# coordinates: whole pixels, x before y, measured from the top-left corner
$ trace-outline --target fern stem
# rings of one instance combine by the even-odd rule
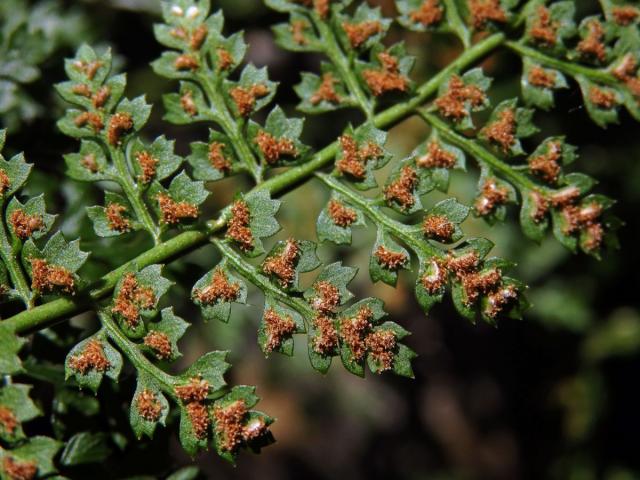
[[[105,275],[75,296],[58,299],[17,314],[4,321],[11,324],[19,334],[27,334],[53,325],[65,318],[88,309],[92,302],[110,294],[118,280],[134,262],[140,268],[156,263],[166,263],[187,253],[207,243],[210,235],[224,228],[229,214],[229,207],[222,212],[218,219],[208,222],[206,229],[186,232],[159,244]],[[393,106],[375,116],[374,123],[378,128],[384,128],[396,124],[415,113],[415,110],[437,91],[441,83],[451,74],[467,68],[500,46],[505,40],[504,34],[496,33],[475,44],[418,89],[416,96],[407,101]],[[312,174],[332,161],[338,149],[337,140],[319,151],[306,163],[288,170],[254,187],[253,191],[262,190],[268,191],[273,195],[280,194],[308,179]]]
[[[543,65],[549,67],[554,68],[573,77],[579,76],[583,76],[595,82],[608,85],[617,85],[618,81],[608,72],[604,70],[580,65],[549,56],[537,50],[524,45],[520,42],[509,41],[505,41],[506,46],[521,56],[530,58]]]
[[[6,267],[14,287],[23,302],[27,308],[33,307],[33,295],[27,281],[27,278],[18,260],[17,252],[12,247],[4,222],[0,221],[0,255]]]
[[[475,140],[464,137],[454,131],[451,126],[446,123],[436,116],[420,109],[419,113],[422,118],[434,128],[438,131],[442,138],[458,146],[474,157],[478,162],[485,165],[500,174],[521,189],[528,190],[546,191],[547,188],[537,184],[521,172],[514,170],[512,166],[501,160],[482,146]]]
[[[160,233],[158,228],[152,218],[146,205],[140,195],[140,191],[133,180],[126,160],[125,153],[119,149],[109,147],[109,153],[112,159],[118,175],[117,182],[122,188],[126,196],[133,208],[137,218],[141,221],[145,228],[151,235],[156,245],[160,244]]]
[[[356,206],[361,209],[368,218],[378,227],[382,226],[389,232],[409,246],[413,251],[421,257],[440,257],[443,255],[442,251],[425,240],[421,239],[415,235],[415,228],[409,226],[395,220],[384,213],[377,205],[377,200],[367,198],[340,182],[336,178],[326,174],[318,172],[316,176],[331,189],[338,192],[348,199],[352,205]]]
[[[298,298],[293,297],[288,293],[279,288],[277,285],[270,281],[268,277],[259,272],[257,268],[245,260],[234,250],[229,245],[226,241],[216,238],[211,241],[219,250],[220,252],[234,268],[240,274],[267,295],[270,295],[282,303],[302,314],[303,318],[307,321],[315,316],[313,309],[304,301]]]

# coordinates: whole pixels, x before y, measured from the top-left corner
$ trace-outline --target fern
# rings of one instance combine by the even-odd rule
[[[210,350],[178,374],[168,366],[181,356],[178,345],[189,324],[161,299],[173,285],[162,273],[163,265],[207,244],[216,249],[221,261],[203,266],[194,285],[183,286],[205,321],[229,322],[236,304],[245,304],[251,288],[265,296],[256,337],[263,354],[293,354],[295,338],[304,335],[312,368],[326,374],[335,356],[354,375],[387,372],[412,378],[415,353],[403,342],[410,332],[386,318],[383,301],[373,297],[356,300],[348,288],[358,269],[319,258],[314,239],[291,237],[274,243],[268,239],[280,231],[278,196],[312,177],[327,190],[328,201],[316,218],[317,241],[350,246],[354,227],[375,226],[376,235],[369,258],[369,278],[394,286],[411,270],[416,299],[426,313],[448,294],[461,317],[495,325],[505,318],[520,318],[529,306],[524,283],[507,275],[514,262],[489,255],[494,245],[489,239],[468,237],[461,226],[471,213],[492,225],[505,220],[511,205],[518,207],[523,235],[540,243],[550,228],[561,245],[599,258],[603,249],[618,246],[615,232],[621,222],[609,212],[615,201],[592,191],[596,180],[566,168],[577,159],[577,150],[559,132],[530,150],[536,109],[551,110],[556,90],[578,87],[590,118],[602,128],[617,121],[620,109],[640,120],[638,81],[640,46],[637,8],[601,1],[603,15],[588,17],[575,24],[573,2],[469,0],[397,0],[398,24],[409,31],[453,35],[464,45],[461,55],[423,83],[410,77],[415,60],[402,42],[389,45],[385,39],[394,21],[366,3],[268,0],[267,6],[290,17],[273,28],[277,44],[287,50],[318,53],[324,58],[317,72],[300,74],[298,111],[311,116],[345,108],[353,112],[336,141],[318,150],[302,142],[304,118],[290,117],[275,101],[277,85],[263,68],[245,62],[247,47],[240,32],[226,34],[222,11],[211,13],[208,0],[162,2],[163,21],[154,26],[155,39],[166,49],[151,65],[156,74],[179,82],[163,99],[165,121],[176,125],[205,124],[209,133],[192,143],[184,159],[163,134],[148,142],[144,130],[152,110],[144,96],[126,99],[127,75],[114,73],[111,50],[83,46],[64,64],[68,79],[55,87],[68,106],[57,124],[61,133],[80,142],[76,152],[64,155],[67,177],[104,191],[104,203],[86,208],[97,237],[118,237],[123,246],[143,238],[146,250],[98,279],[81,273],[88,255],[58,232],[48,236],[56,217],[45,212],[43,196],[17,198],[31,168],[20,155],[0,162],[0,256],[0,297],[14,313],[0,323],[0,372],[8,377],[26,372],[35,379],[42,365],[19,358],[27,334],[41,331],[80,312],[94,312],[98,327],[68,350],[64,379],[97,394],[105,376],[117,383],[126,362],[134,369],[137,387],[130,394],[129,420],[135,437],[151,436],[178,412],[180,443],[190,456],[213,445],[219,455],[233,463],[242,448],[258,451],[274,440],[268,428],[274,419],[253,409],[258,401],[254,387],[227,385],[227,352]],[[28,396],[29,386],[7,382],[0,392],[2,478],[36,478],[56,471],[51,459],[62,445],[53,439],[25,437],[20,425],[39,414]],[[492,79],[476,63],[502,47],[522,59],[522,96],[500,101],[490,112]],[[412,115],[422,120],[431,132],[406,158],[397,158],[387,149],[388,130]],[[434,202],[449,191],[453,170],[467,176],[470,163],[480,172],[474,205],[464,205],[454,197]],[[211,183],[238,176],[240,186],[233,199],[212,220],[204,209]],[[72,458],[73,437],[61,457]],[[11,468],[23,468],[23,477],[13,475]]]

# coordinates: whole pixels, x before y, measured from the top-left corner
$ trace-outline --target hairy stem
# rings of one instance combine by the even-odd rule
[[[206,229],[184,232],[171,239],[161,243],[107,274],[73,297],[61,298],[18,314],[6,320],[21,334],[30,333],[52,325],[70,316],[86,310],[90,307],[91,302],[109,295],[121,275],[134,263],[140,268],[156,263],[164,263],[181,256],[207,243],[209,235],[224,228],[229,214],[228,207],[218,219],[207,223]],[[397,104],[380,113],[374,117],[374,124],[379,128],[389,127],[414,114],[417,108],[438,90],[439,86],[450,74],[467,68],[500,46],[505,40],[504,34],[496,33],[475,44],[418,89],[416,96],[405,102]],[[264,182],[252,189],[269,191],[273,195],[280,194],[306,180],[315,172],[332,161],[338,149],[337,140],[316,153],[307,163],[290,169]]]

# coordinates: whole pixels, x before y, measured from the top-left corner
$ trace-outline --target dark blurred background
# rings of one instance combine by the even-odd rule
[[[264,360],[255,340],[262,299],[255,291],[247,307],[235,306],[230,324],[203,323],[187,296],[192,284],[218,260],[209,246],[168,267],[167,274],[178,282],[170,298],[178,313],[193,324],[182,348],[185,364],[208,349],[231,349],[231,383],[257,384],[263,410],[278,418],[272,429],[278,442],[258,456],[243,454],[235,469],[211,452],[196,458],[204,478],[318,479],[323,478],[380,479],[523,479],[622,480],[640,478],[640,451],[637,440],[640,427],[640,391],[635,384],[640,373],[640,316],[638,296],[638,214],[640,191],[640,127],[623,112],[620,124],[603,131],[589,120],[576,87],[558,94],[556,108],[549,113],[537,112],[535,119],[542,132],[527,142],[528,152],[545,136],[562,134],[579,149],[580,159],[570,167],[598,178],[597,190],[618,200],[614,213],[627,223],[620,231],[622,249],[605,253],[602,261],[567,252],[551,237],[538,246],[522,236],[512,208],[508,223],[492,227],[472,218],[464,224],[467,235],[488,237],[498,245],[493,253],[519,262],[514,276],[527,281],[533,307],[522,321],[504,321],[497,327],[470,324],[458,316],[448,300],[424,316],[413,297],[411,275],[405,275],[397,289],[371,283],[366,272],[374,229],[356,230],[353,248],[320,247],[320,256],[325,262],[337,258],[361,269],[352,287],[358,296],[381,296],[395,320],[414,333],[407,342],[419,355],[414,364],[416,380],[370,375],[364,380],[348,374],[337,361],[327,376],[318,375],[308,364],[304,343],[299,340],[293,360],[279,355]],[[83,236],[83,249],[95,252],[84,274],[94,278],[148,246],[135,240],[98,241],[87,222],[83,207],[101,201],[99,189],[64,179],[62,154],[74,151],[78,144],[55,130],[55,120],[62,110],[51,85],[63,79],[62,58],[70,55],[80,39],[115,50],[118,68],[129,73],[128,97],[145,93],[155,112],[145,132],[150,139],[161,133],[176,139],[179,153],[188,153],[188,142],[206,137],[206,126],[176,127],[162,121],[161,95],[176,86],[152,73],[148,64],[162,51],[153,38],[152,25],[159,18],[156,0],[60,1],[63,31],[73,21],[76,29],[42,65],[42,78],[24,88],[43,109],[35,120],[15,124],[5,154],[23,150],[36,167],[28,193],[45,192],[51,209],[62,214],[58,224],[69,237]],[[134,380],[132,373],[118,386],[104,386],[98,402],[114,418],[108,426],[100,415],[72,420],[64,427],[40,421],[34,429],[62,428],[67,436],[76,428],[110,429],[102,462],[64,472],[72,478],[123,478],[149,472],[159,477],[190,461],[178,447],[174,428],[161,432],[153,442],[136,443],[128,427],[126,406]],[[225,11],[228,32],[244,28],[250,48],[248,61],[267,66],[273,79],[281,82],[276,101],[292,114],[297,100],[292,88],[304,70],[317,70],[319,57],[288,53],[275,46],[269,26],[286,18],[269,10],[258,0],[224,0],[213,5]],[[285,196],[280,218],[284,234],[315,240],[315,219],[329,194],[313,181]],[[413,77],[420,82],[455,57],[461,48],[452,38],[408,33],[394,27],[388,41],[406,40],[410,52],[419,57]],[[486,60],[482,66],[496,79],[491,94],[495,101],[519,95],[520,60],[505,51]],[[305,127],[306,142],[318,148],[334,140],[348,121],[360,122],[359,114],[342,112],[307,119]],[[398,157],[409,153],[429,132],[418,119],[409,119],[391,130],[389,147]],[[206,211],[212,216],[232,198],[238,180],[210,184],[213,194]],[[477,171],[455,176],[449,193],[468,203],[473,200]],[[51,360],[62,361],[66,350],[53,348],[51,338],[36,338],[31,348],[51,348]],[[580,14],[595,12],[595,2],[579,0]],[[85,316],[73,320],[73,325],[86,327],[92,320]],[[72,335],[68,324],[53,330],[59,336]],[[381,4],[386,15],[394,15],[393,3]],[[430,195],[425,199],[429,206],[442,196]]]

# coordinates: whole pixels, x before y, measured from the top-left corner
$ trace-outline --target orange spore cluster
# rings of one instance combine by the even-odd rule
[[[427,237],[442,241],[450,241],[455,231],[455,226],[446,216],[432,214],[425,217],[422,226],[423,233]]]
[[[321,313],[314,318],[313,323],[316,333],[313,339],[312,343],[314,351],[322,355],[331,355],[335,350],[338,345],[338,333],[333,319]]]
[[[72,87],[72,94],[73,92],[76,96],[77,95],[89,98],[93,95],[92,94],[90,87],[86,84],[77,84]]]
[[[98,60],[90,62],[82,61],[77,61],[73,64],[76,69],[82,72],[86,75],[89,80],[93,80],[99,68],[103,66],[103,62]]]
[[[149,152],[146,151],[136,152],[135,157],[140,167],[141,173],[138,177],[140,181],[146,184],[150,182],[155,176],[157,171],[157,167],[159,160],[152,156]]]
[[[174,62],[174,66],[177,70],[182,71],[189,70],[194,71],[199,68],[199,63],[196,57],[190,54],[181,54],[176,58]]]
[[[208,158],[211,165],[217,170],[224,173],[231,171],[231,163],[224,155],[223,151],[225,146],[223,143],[214,141],[209,145],[208,150]]]
[[[623,26],[627,26],[634,22],[640,15],[640,11],[636,8],[630,5],[626,5],[622,6],[613,7],[611,12],[616,23]]]
[[[203,439],[207,437],[209,427],[211,422],[208,409],[204,403],[198,402],[191,402],[186,405],[186,411],[192,426],[194,435],[199,439]]]
[[[550,10],[544,6],[539,6],[537,10],[537,16],[529,31],[529,33],[534,40],[542,44],[550,46],[555,45],[558,26],[556,22],[552,21]]]
[[[36,214],[30,215],[21,209],[16,209],[11,214],[9,220],[14,232],[20,239],[24,240],[32,236],[36,232],[40,230],[44,227],[44,224],[42,216]]]
[[[587,24],[588,33],[578,44],[576,48],[583,55],[591,57],[601,62],[606,61],[606,50],[604,42],[603,44],[604,34],[604,29],[602,25],[599,21],[594,19]]]
[[[213,304],[219,301],[226,302],[230,302],[234,301],[238,298],[240,290],[240,285],[237,283],[231,283],[225,273],[221,268],[217,268],[213,273],[210,283],[201,290],[197,289],[194,292],[194,297],[200,302],[208,305]]]
[[[140,320],[140,310],[146,310],[152,308],[156,301],[156,297],[151,287],[143,286],[140,285],[134,273],[128,272],[124,277],[112,308],[112,313],[120,315],[130,327],[135,327]]]
[[[339,139],[343,156],[336,162],[336,166],[339,171],[344,174],[348,174],[356,179],[360,180],[364,178],[366,173],[365,166],[367,161],[381,157],[383,153],[382,149],[374,143],[370,143],[363,147],[359,148],[355,139],[349,135],[342,135]]]
[[[449,81],[447,90],[435,100],[435,104],[439,111],[444,117],[453,119],[458,121],[469,115],[467,104],[473,107],[480,107],[484,102],[486,97],[483,91],[475,85],[466,85],[461,77],[453,75]]]
[[[403,92],[407,91],[409,83],[407,77],[400,73],[399,68],[398,59],[386,52],[382,52],[377,55],[381,65],[381,69],[368,69],[363,71],[362,75],[369,88],[375,97],[391,91],[396,91]]]
[[[494,143],[501,147],[502,151],[506,154],[511,146],[515,143],[516,139],[515,135],[516,129],[516,116],[513,109],[508,108],[501,111],[498,116],[498,119],[490,123],[481,130],[481,134],[489,141]]]
[[[640,97],[640,77],[637,76],[638,64],[636,60],[632,54],[628,54],[623,57],[621,62],[612,72],[616,78],[624,83],[632,94],[636,97]]]
[[[199,50],[202,46],[207,38],[208,32],[206,25],[202,24],[195,29],[192,33],[190,38],[190,42],[189,42],[191,49],[195,50]]]
[[[234,65],[234,60],[230,53],[226,49],[222,47],[218,47],[216,51],[217,59],[217,69],[221,71],[225,71],[230,69]]]
[[[547,71],[539,66],[533,66],[529,71],[527,78],[529,83],[535,87],[544,88],[554,88],[556,81],[556,73]]]
[[[395,333],[390,330],[376,330],[376,331],[369,333],[365,339],[365,344],[369,354],[379,366],[377,373],[381,373],[392,369],[393,367],[394,354],[397,345]]]
[[[421,283],[427,292],[432,295],[438,293],[446,283],[448,277],[447,262],[439,258],[435,258],[431,260],[429,267],[429,272],[423,275],[420,280]]]
[[[477,213],[482,216],[490,214],[497,207],[505,203],[508,199],[508,191],[506,187],[498,186],[496,182],[492,177],[485,180],[480,193],[476,200],[474,206]]]
[[[562,156],[562,146],[560,142],[556,141],[548,142],[546,153],[530,157],[528,162],[530,172],[533,174],[538,176],[548,183],[555,183],[557,180],[561,170],[559,162]]]
[[[402,252],[395,252],[386,248],[382,245],[379,245],[374,254],[379,264],[385,268],[389,270],[395,271],[403,266],[407,263],[408,259],[407,255]]]
[[[471,17],[471,23],[475,29],[480,30],[485,28],[488,22],[505,23],[507,20],[506,12],[502,8],[500,4],[500,0],[469,0],[468,4]]]
[[[184,403],[195,402],[204,402],[207,398],[210,388],[209,382],[199,376],[194,376],[189,379],[188,383],[178,386],[174,388],[176,396]]]
[[[253,111],[257,99],[264,97],[269,94],[269,90],[265,84],[257,84],[247,88],[241,86],[237,86],[231,89],[229,93],[237,108],[241,116],[246,117]]]
[[[19,421],[13,411],[9,408],[3,405],[0,405],[0,428],[9,435],[13,435],[19,425]]]
[[[290,337],[296,331],[296,325],[291,316],[286,316],[280,315],[272,308],[265,309],[264,316],[265,329],[267,336],[267,341],[265,347],[266,352],[271,352],[276,349],[282,344],[283,340]]]
[[[36,478],[38,468],[36,462],[32,461],[20,461],[11,456],[6,454],[3,459],[2,467],[4,472],[9,480],[31,480]]]
[[[339,290],[332,283],[324,281],[320,281],[315,283],[313,287],[317,295],[313,297],[310,302],[312,307],[319,312],[326,315],[333,314],[340,303],[341,299]]]
[[[395,202],[399,205],[401,209],[406,210],[410,209],[415,203],[414,190],[418,183],[419,179],[418,175],[414,168],[406,164],[401,170],[398,178],[385,187],[384,192],[384,197],[387,202]]]
[[[176,395],[185,405],[186,412],[192,426],[194,434],[198,439],[202,439],[206,438],[209,428],[211,422],[208,409],[205,403],[210,389],[210,384],[205,380],[198,376],[190,378],[187,384],[175,387],[174,390]]]
[[[249,412],[245,403],[241,400],[237,400],[225,406],[216,405],[213,410],[213,415],[215,423],[215,431],[220,440],[220,448],[225,451],[234,452],[243,444],[262,436],[267,431],[267,427],[262,419],[256,419],[248,424],[246,421]]]
[[[95,108],[101,108],[105,105],[109,98],[111,94],[111,89],[105,85],[100,88],[95,94],[92,98],[92,102]]]
[[[88,154],[84,155],[80,161],[80,164],[90,172],[95,174],[100,171],[99,166],[97,162],[94,154]]]
[[[150,330],[145,337],[143,341],[144,345],[152,349],[158,359],[165,360],[171,358],[173,351],[170,339],[165,333],[157,330]]]
[[[530,199],[534,207],[531,213],[531,217],[536,224],[542,221],[548,212],[550,203],[548,199],[543,195],[539,192],[534,190],[534,191],[529,192]]]
[[[308,26],[307,22],[303,20],[296,20],[291,22],[290,26],[290,30],[292,35],[293,40],[299,45],[306,45],[308,42],[306,38],[304,33]]]
[[[249,227],[250,223],[250,212],[247,204],[242,200],[237,200],[232,204],[231,211],[231,216],[228,222],[226,236],[237,242],[241,250],[249,251],[253,249],[253,233]]]
[[[180,98],[181,109],[182,108],[184,112],[193,117],[198,114],[198,110],[195,102],[193,96],[193,91],[189,89],[186,89]]]
[[[335,225],[345,228],[349,226],[354,223],[357,219],[357,214],[355,210],[344,205],[336,199],[332,199],[328,204],[327,211],[329,216]]]
[[[114,146],[119,145],[122,139],[122,135],[130,131],[134,126],[132,115],[126,112],[118,112],[111,117],[108,128],[107,137],[109,143]]]
[[[612,90],[600,88],[593,86],[589,91],[589,99],[593,104],[599,108],[604,109],[610,109],[614,108],[617,104],[617,100],[615,92]]]
[[[162,412],[162,405],[153,391],[149,389],[144,389],[136,398],[136,408],[140,416],[147,421],[152,422],[158,421]]]
[[[455,154],[446,150],[439,145],[435,140],[429,143],[426,154],[420,157],[416,161],[416,165],[423,168],[446,168],[448,169],[454,167],[456,162],[456,158]]]
[[[424,0],[418,9],[411,12],[409,16],[412,21],[420,24],[426,27],[432,26],[440,22],[442,19],[444,11],[440,4],[440,0]]]
[[[358,23],[352,23],[344,22],[342,26],[352,47],[354,48],[358,48],[363,44],[371,37],[383,31],[382,24],[378,21],[372,20],[374,21],[365,21]]]
[[[329,11],[330,4],[330,0],[313,0],[314,8],[314,9],[318,15],[321,19],[326,19],[328,15]]]
[[[339,81],[334,78],[333,74],[329,72],[323,74],[320,85],[309,100],[312,105],[316,105],[324,101],[335,104],[339,104],[341,100],[335,89],[335,85]]]
[[[185,201],[178,202],[174,200],[167,194],[159,194],[157,197],[158,204],[162,215],[162,221],[167,224],[175,224],[185,219],[192,218],[194,219],[198,217],[199,211],[197,206]]]
[[[340,321],[340,336],[342,340],[350,349],[354,360],[357,362],[361,361],[365,355],[367,350],[365,341],[367,332],[371,329],[371,321],[373,318],[373,313],[369,307],[361,307],[353,318],[345,318]]]
[[[130,220],[123,215],[127,210],[125,206],[118,203],[112,202],[114,203],[109,203],[105,209],[105,214],[110,229],[115,231],[122,232],[128,232],[131,228],[131,224]]]
[[[75,281],[73,274],[67,269],[61,266],[51,265],[44,259],[31,258],[32,276],[32,289],[42,292],[50,291],[57,289],[69,293],[73,292]]]
[[[286,242],[281,252],[273,256],[268,257],[264,262],[261,268],[266,274],[276,276],[283,287],[291,286],[295,278],[295,266],[300,253],[299,247],[297,243],[294,239],[290,238]]]
[[[287,138],[277,138],[264,130],[260,130],[254,140],[262,154],[268,164],[274,164],[279,160],[281,156],[285,156],[298,157],[298,152],[293,141]]]
[[[74,370],[84,375],[91,370],[103,373],[109,369],[111,365],[105,354],[103,344],[95,338],[90,340],[79,354],[72,356],[69,360],[69,366]]]
[[[7,191],[11,184],[10,178],[9,177],[5,170],[0,168],[0,196],[1,196]]]
[[[83,127],[87,125],[91,126],[96,133],[101,131],[104,127],[103,119],[98,113],[92,112],[82,112],[74,118],[74,124],[78,127]]]

